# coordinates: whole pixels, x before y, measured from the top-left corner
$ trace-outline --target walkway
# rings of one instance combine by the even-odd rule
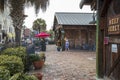
[[[95,74],[96,67],[95,52],[88,52],[82,51],[84,52],[78,51],[69,51],[57,52],[56,49],[55,45],[47,45],[47,51],[45,52],[46,56],[46,61],[44,67],[40,70],[34,70],[30,72],[32,73],[41,72],[43,75],[43,80],[97,80],[94,78],[96,78]]]

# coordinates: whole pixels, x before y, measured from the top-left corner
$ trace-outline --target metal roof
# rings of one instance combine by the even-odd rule
[[[91,25],[89,24],[92,20],[93,22],[93,13],[69,13],[61,12],[57,12],[56,11],[55,16],[58,22],[58,24],[65,25]]]

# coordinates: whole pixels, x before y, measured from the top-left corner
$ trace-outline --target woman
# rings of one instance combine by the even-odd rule
[[[70,41],[66,40],[65,44],[65,48],[68,52],[69,48],[69,42]]]

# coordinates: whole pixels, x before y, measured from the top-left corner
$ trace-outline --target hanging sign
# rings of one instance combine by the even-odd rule
[[[120,15],[116,15],[118,16],[115,16],[111,18],[108,19],[108,34],[120,34]]]
[[[104,37],[104,44],[108,44],[109,40],[109,37]]]

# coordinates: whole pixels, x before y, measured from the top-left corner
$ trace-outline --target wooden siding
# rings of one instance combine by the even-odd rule
[[[117,43],[113,41],[113,42],[109,40],[109,44],[105,45],[104,43],[105,49],[103,49],[104,54],[103,58],[104,56],[104,73],[105,71],[104,75],[107,76],[113,80],[120,80],[120,59],[119,61],[120,55],[120,45],[119,40],[120,38],[118,34],[110,35],[107,33],[108,29],[108,25],[109,27],[108,22],[110,17],[114,17],[118,15],[120,15],[120,10],[118,10],[118,6],[120,5],[120,0],[112,0],[111,4],[109,4],[109,6],[108,11],[106,17],[107,17],[107,21],[105,18],[101,18],[101,23],[99,24],[104,26],[104,27],[100,29],[104,29],[105,35],[106,36],[110,38],[111,39],[112,38],[114,40],[118,40]],[[114,52],[112,51],[113,47],[112,46],[113,44],[117,45],[117,52]],[[120,21],[118,24],[120,25]]]
[[[95,41],[96,37],[95,39],[96,33],[95,35],[96,31],[96,26],[79,26],[81,27],[75,26],[63,26],[63,27],[65,31],[65,37],[69,40],[70,44],[70,48],[75,49],[83,49],[83,46],[86,45],[91,46],[95,45]]]

